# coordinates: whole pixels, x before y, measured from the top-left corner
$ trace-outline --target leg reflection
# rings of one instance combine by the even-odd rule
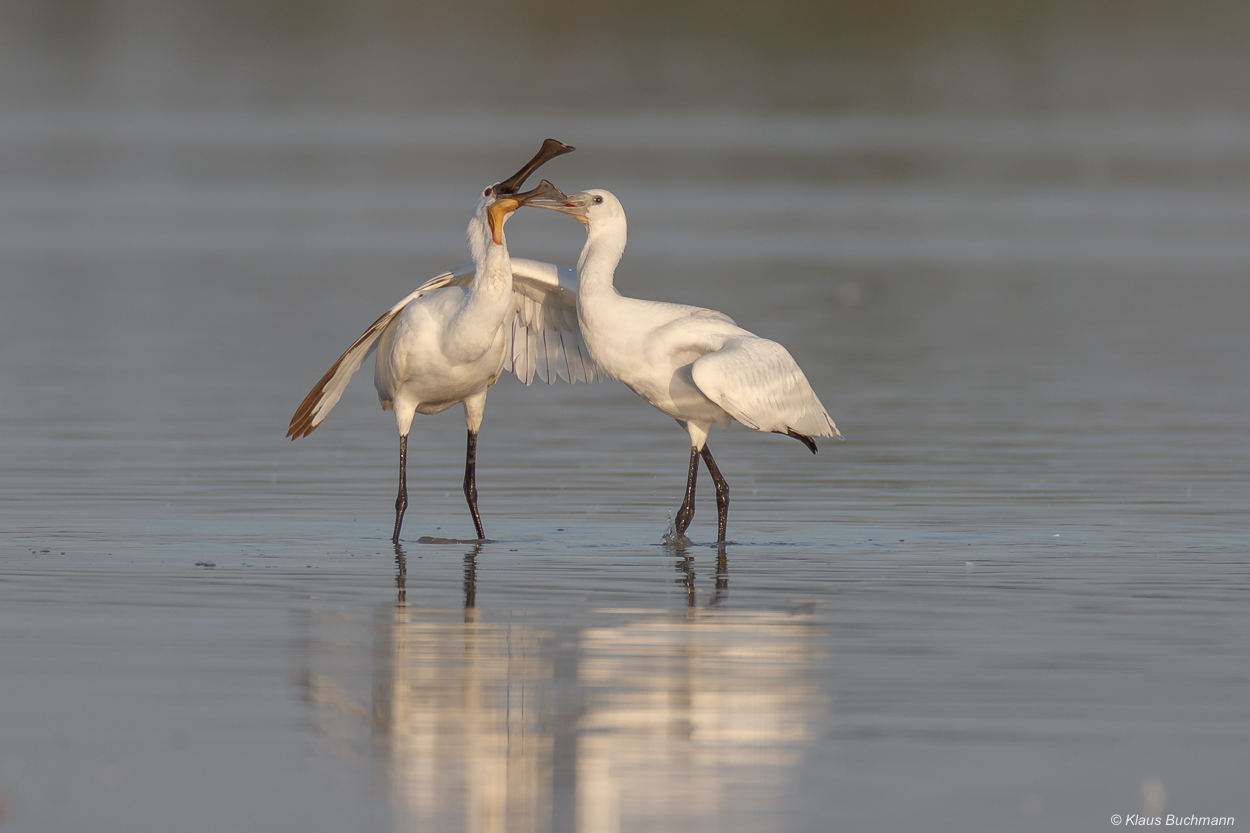
[[[677,582],[685,588],[687,608],[694,608],[697,604],[697,590],[693,556],[684,554],[675,561],[674,566],[679,575]],[[726,546],[722,544],[717,547],[716,569],[713,594],[706,604],[709,608],[726,600],[728,595],[728,563]]]
[[[686,593],[686,599],[687,607],[692,608],[696,606],[696,590],[695,581],[696,577],[693,564],[693,556],[684,554],[676,563],[676,569],[681,575],[677,581],[684,586]]]
[[[717,605],[727,597],[728,585],[728,567],[726,547],[722,542],[717,548],[716,573],[713,594],[708,606]]]
[[[465,621],[469,621],[472,617],[470,612],[475,610],[476,582],[476,557],[481,550],[481,544],[476,544],[464,557],[463,576]]]
[[[403,605],[406,601],[406,555],[400,543],[396,540],[394,543],[396,567],[396,582],[398,595],[397,602]]]

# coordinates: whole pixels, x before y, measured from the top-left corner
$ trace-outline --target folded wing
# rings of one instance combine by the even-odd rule
[[[800,368],[785,348],[777,343],[751,334],[728,338],[720,348],[698,358],[691,366],[692,379],[702,392],[741,423],[756,430],[811,437],[836,437],[840,434]]]

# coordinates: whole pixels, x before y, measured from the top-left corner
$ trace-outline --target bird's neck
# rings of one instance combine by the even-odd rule
[[[578,289],[579,305],[583,298],[594,299],[606,299],[619,295],[614,285],[614,274],[623,254],[626,243],[626,226],[622,223],[604,228],[590,228],[578,265]]]
[[[448,351],[459,361],[477,361],[480,356],[495,345],[498,333],[511,306],[512,278],[510,259],[506,245],[489,243],[482,249],[475,252],[475,276],[469,287],[465,303],[448,327]]]
[[[509,296],[511,291],[512,273],[509,253],[505,242],[501,244],[487,243],[482,251],[475,258],[475,277],[470,286],[470,297],[475,300]]]

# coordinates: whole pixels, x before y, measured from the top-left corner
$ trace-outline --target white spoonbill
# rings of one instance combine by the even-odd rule
[[[587,238],[578,263],[576,304],[580,329],[591,359],[602,373],[621,381],[660,411],[672,417],[689,433],[692,448],[685,496],[675,520],[675,529],[683,535],[692,520],[699,456],[703,459],[716,486],[719,543],[725,543],[729,489],[708,448],[707,437],[713,423],[728,425],[733,419],[755,430],[790,435],[816,453],[815,437],[842,437],[798,365],[784,347],[739,327],[724,313],[692,306],[630,298],[620,295],[614,286],[614,273],[626,246],[627,218],[619,201],[609,191],[593,189],[561,199],[532,199],[533,206],[557,210],[575,217],[586,226]]]
[[[484,189],[466,231],[474,263],[431,279],[376,320],[337,361],[310,392],[292,417],[287,434],[292,440],[310,435],[329,414],[365,357],[376,348],[375,386],[384,411],[393,409],[400,437],[399,480],[393,540],[397,544],[407,503],[406,480],[407,439],[415,414],[437,414],[461,402],[468,429],[466,464],[463,487],[478,538],[486,538],[478,510],[475,476],[476,446],[488,389],[506,368],[528,385],[535,373],[552,384],[557,375],[569,381],[592,381],[596,372],[576,331],[575,280],[571,270],[531,261],[510,260],[503,225],[517,208],[536,197],[563,198],[563,194],[547,181],[526,194],[517,194],[528,175],[547,161],[574,148],[549,138],[534,158],[513,177]]]

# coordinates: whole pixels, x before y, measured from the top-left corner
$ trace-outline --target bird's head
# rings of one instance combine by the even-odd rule
[[[474,212],[474,223],[469,227],[472,236],[474,226],[484,221],[494,243],[498,245],[503,243],[503,226],[509,216],[521,206],[535,199],[560,199],[566,196],[548,181],[543,180],[539,186],[527,192],[519,193],[526,179],[539,167],[551,159],[575,149],[571,146],[550,138],[545,140],[538,153],[514,175],[508,179],[485,188]]]
[[[498,245],[503,243],[503,226],[507,219],[520,207],[536,199],[556,201],[567,199],[565,195],[549,181],[544,179],[538,186],[524,193],[508,194],[496,193],[496,186],[485,189],[478,205],[470,232],[476,227],[480,228],[483,220],[490,233],[492,241]]]
[[[605,226],[610,223],[624,221],[625,213],[619,201],[611,192],[601,189],[592,189],[570,195],[562,199],[540,196],[533,197],[527,202],[533,206],[562,212],[571,216],[591,229]]]

